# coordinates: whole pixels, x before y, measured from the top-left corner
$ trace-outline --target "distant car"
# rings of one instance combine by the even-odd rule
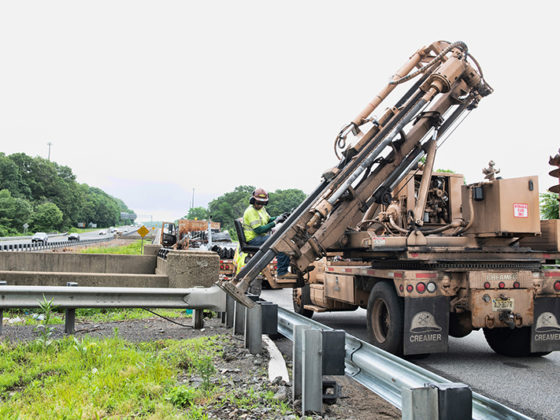
[[[117,233],[117,228],[111,227],[110,229],[110,233]]]
[[[97,234],[101,235],[105,235],[106,233],[106,231],[102,230]]]
[[[68,241],[80,241],[80,235],[77,233],[72,233],[68,235]]]
[[[48,241],[48,235],[44,232],[36,232],[32,237],[31,239],[32,243],[36,243],[39,242],[43,244],[46,244]]]

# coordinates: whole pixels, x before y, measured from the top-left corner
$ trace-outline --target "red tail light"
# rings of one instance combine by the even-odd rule
[[[500,282],[498,285],[500,289],[504,289],[505,288],[505,284],[504,282]]]
[[[484,284],[484,288],[486,289],[490,289],[491,285],[489,282],[485,282]]]
[[[224,267],[224,266],[223,263],[220,267],[220,269],[222,269],[223,271]]]
[[[516,289],[520,288],[520,283],[517,281],[516,280],[513,284],[513,287]]]
[[[414,289],[412,285],[408,285],[407,284],[406,289],[408,292],[413,292]]]
[[[399,286],[400,293],[401,292],[405,291],[404,290],[404,288],[402,284]]]
[[[424,293],[426,289],[426,287],[425,283],[421,282],[420,282],[416,284],[416,289],[418,293]]]
[[[554,287],[555,291],[560,291],[560,281],[556,281],[554,284]]]

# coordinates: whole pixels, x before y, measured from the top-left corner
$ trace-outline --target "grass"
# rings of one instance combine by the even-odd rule
[[[121,246],[107,247],[90,247],[80,250],[81,253],[108,254],[114,254],[137,255],[142,255],[142,240],[138,240],[129,244]]]
[[[223,346],[232,339],[228,336],[201,337],[189,340],[165,340],[143,343],[133,343],[120,339],[116,329],[114,337],[102,340],[86,337],[79,339],[69,337],[54,341],[46,348],[35,342],[17,345],[9,342],[0,342],[0,419],[146,418],[151,419],[207,419],[208,410],[220,411],[224,406],[248,409],[263,404],[285,414],[289,409],[286,405],[274,400],[272,391],[238,388],[234,390],[228,390],[222,377],[217,374],[215,364],[221,357]]]

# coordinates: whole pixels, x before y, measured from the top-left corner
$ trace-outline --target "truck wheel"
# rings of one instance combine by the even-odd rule
[[[402,355],[403,348],[404,307],[402,298],[398,297],[392,285],[385,282],[379,282],[372,289],[368,300],[367,315],[367,324],[369,337],[372,344],[384,350],[397,355]]]
[[[293,294],[292,292],[293,300],[293,304],[294,312],[298,314],[302,315],[308,318],[312,318],[314,312],[310,310],[304,308],[304,305],[309,305],[312,303],[310,297],[310,287],[308,284],[301,288],[293,288]]]
[[[494,352],[503,355],[511,357],[525,357],[532,356],[537,357],[549,354],[551,352],[541,352],[531,353],[530,349],[531,337],[531,327],[522,327],[513,329],[505,328],[484,328],[484,334],[487,342]]]

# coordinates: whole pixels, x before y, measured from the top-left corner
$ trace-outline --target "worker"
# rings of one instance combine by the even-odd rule
[[[263,188],[257,188],[252,193],[250,200],[250,204],[245,211],[243,217],[243,227],[246,241],[248,245],[259,247],[265,243],[269,236],[273,227],[286,219],[288,215],[285,213],[277,217],[271,217],[268,213],[265,207],[268,203],[268,194]],[[277,279],[296,279],[297,277],[288,271],[290,263],[289,257],[283,253],[278,253],[276,257],[277,259]]]

